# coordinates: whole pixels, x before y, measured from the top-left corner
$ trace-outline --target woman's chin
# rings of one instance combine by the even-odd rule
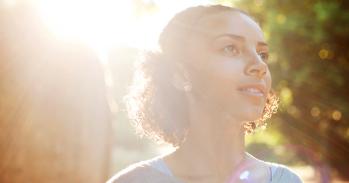
[[[244,121],[256,121],[262,118],[260,117],[262,116],[255,116],[257,117],[252,117],[247,120]]]
[[[254,113],[250,112],[241,112],[241,113],[237,115],[233,115],[233,114],[228,115],[229,117],[229,118],[237,120],[235,121],[240,121],[244,123],[245,122],[255,121],[260,119],[261,118],[263,113],[261,112],[252,112]]]
[[[262,117],[263,113],[263,109],[254,109],[256,110],[252,110],[246,111],[245,116],[244,114],[244,118],[245,120],[243,121],[254,121],[258,120]]]
[[[236,106],[229,108],[230,109],[224,112],[226,116],[237,121],[245,121],[243,122],[250,121],[255,121],[261,118],[263,114],[264,108],[264,104],[262,107],[261,105],[259,106],[243,105],[239,105],[242,107],[236,107]]]

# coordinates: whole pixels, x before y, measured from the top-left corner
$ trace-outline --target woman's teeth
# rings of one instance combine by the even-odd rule
[[[240,91],[244,91],[243,92],[258,96],[264,96],[263,92],[258,89],[254,88],[242,88],[244,89],[240,89]]]

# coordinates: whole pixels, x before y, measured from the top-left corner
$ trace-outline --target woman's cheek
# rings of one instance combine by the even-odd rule
[[[269,68],[268,70],[265,78],[265,81],[268,92],[270,92],[272,84],[272,80],[270,70],[269,72]]]
[[[238,59],[228,58],[226,59],[221,59],[220,61],[213,63],[212,69],[216,71],[215,72],[223,77],[230,78],[236,78],[236,79],[242,75],[244,66],[243,65],[243,61],[242,59]]]

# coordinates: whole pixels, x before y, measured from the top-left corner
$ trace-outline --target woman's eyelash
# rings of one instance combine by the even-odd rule
[[[239,54],[240,54],[240,49],[235,45],[228,45],[226,46],[221,50],[225,53],[223,54],[227,54],[230,55],[235,56]]]
[[[269,56],[269,53],[267,52],[259,52],[258,54],[261,58],[263,60],[268,60]]]
[[[236,56],[240,55],[242,51],[238,46],[234,44],[229,44],[231,45],[224,46],[221,50],[221,51],[224,55],[231,56]],[[267,61],[269,57],[269,53],[265,51],[263,52],[259,52],[257,53],[263,61]]]

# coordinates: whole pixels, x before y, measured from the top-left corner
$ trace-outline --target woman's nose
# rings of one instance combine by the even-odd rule
[[[250,61],[246,68],[246,74],[250,76],[258,77],[260,79],[264,77],[266,75],[268,67],[266,63],[257,55],[255,55]]]

